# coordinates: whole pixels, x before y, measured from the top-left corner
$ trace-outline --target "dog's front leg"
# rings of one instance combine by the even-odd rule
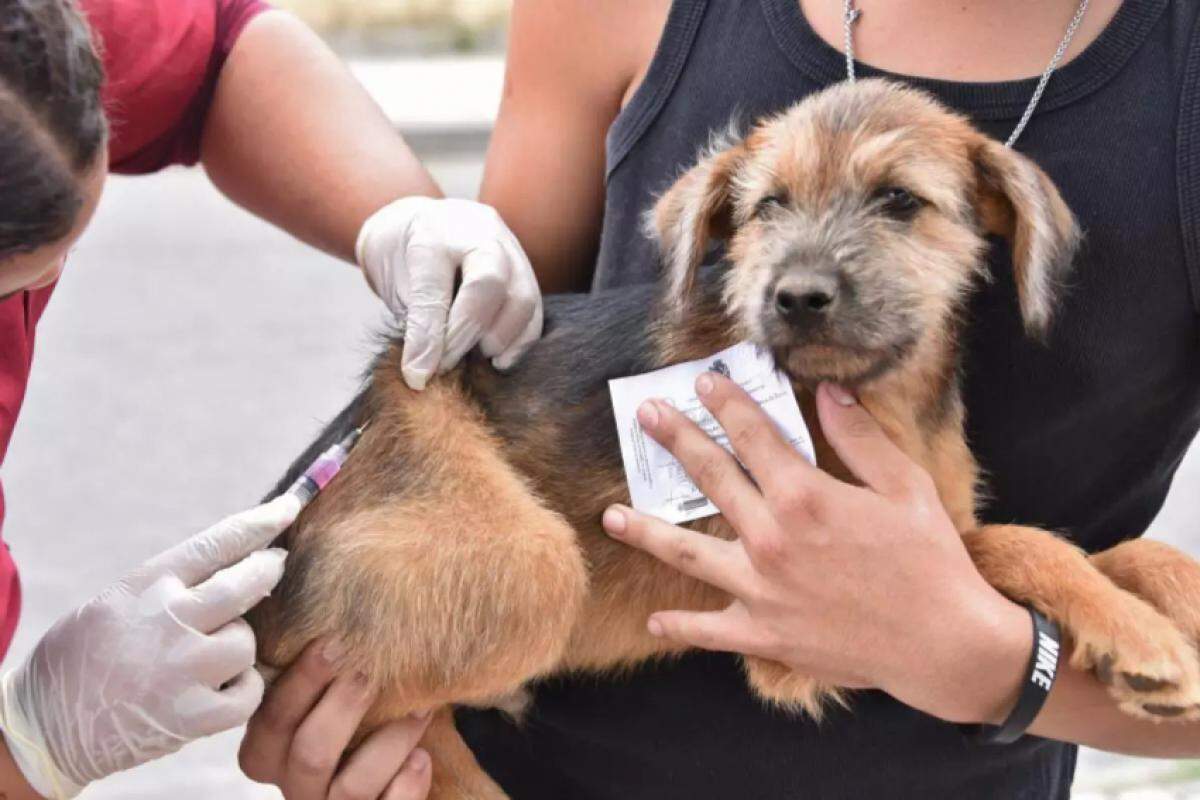
[[[1200,672],[1196,652],[1188,638],[1166,617],[1142,599],[1114,584],[1092,564],[1080,549],[1045,531],[1024,526],[985,526],[964,535],[964,541],[979,571],[990,584],[1015,602],[1030,604],[1060,624],[1073,649],[1070,660],[1073,667],[1093,671],[1127,714],[1155,719],[1196,717],[1200,706]]]
[[[1119,587],[1140,597],[1167,617],[1196,645],[1200,647],[1200,563],[1186,554],[1164,543],[1148,539],[1138,539],[1123,543],[1091,557],[1091,562]]]

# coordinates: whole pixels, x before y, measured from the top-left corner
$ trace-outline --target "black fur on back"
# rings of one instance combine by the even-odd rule
[[[265,497],[264,502],[268,502],[282,495],[309,467],[323,452],[344,438],[361,423],[362,413],[366,403],[368,388],[363,388],[351,403],[338,414],[326,427],[314,442],[293,462],[284,475]]]
[[[642,373],[664,365],[658,363],[650,335],[657,312],[658,284],[645,285],[583,294],[546,296],[544,333],[512,369],[500,374],[476,350],[458,372],[465,388],[478,403],[499,436],[509,440],[520,438],[523,428],[533,423],[543,413],[562,414],[564,409],[578,423],[569,428],[570,452],[596,460],[619,460],[615,425],[606,385],[610,379]],[[369,382],[294,462],[266,498],[270,500],[286,491],[320,454],[365,422],[370,386]],[[387,334],[375,365],[389,349],[403,347],[402,333]],[[716,272],[705,270],[701,284],[715,293]]]

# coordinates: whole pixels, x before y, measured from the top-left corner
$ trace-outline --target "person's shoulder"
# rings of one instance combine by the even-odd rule
[[[121,170],[127,160],[145,153],[146,148],[168,139],[183,122],[207,83],[220,36],[220,13],[224,0],[80,0],[80,5],[88,19],[105,68],[104,102],[111,126],[110,157],[114,169]],[[134,171],[148,171],[163,165],[172,158],[160,152]]]
[[[79,0],[79,5],[91,25],[97,45],[106,61],[118,66],[137,61],[140,53],[144,55],[146,49],[170,45],[177,47],[189,40],[211,38],[215,30],[220,3],[216,0]]]
[[[194,90],[195,75],[205,71],[216,34],[216,3],[212,0],[81,0],[80,4],[90,23],[106,71],[106,102],[120,114],[128,113],[134,104],[145,104],[148,100],[153,105],[183,91]]]

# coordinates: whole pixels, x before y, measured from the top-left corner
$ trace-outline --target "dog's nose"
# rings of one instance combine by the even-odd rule
[[[836,283],[832,280],[814,280],[801,283],[790,283],[777,287],[775,294],[775,304],[777,313],[790,324],[798,326],[812,324],[826,315],[835,302],[837,295]]]

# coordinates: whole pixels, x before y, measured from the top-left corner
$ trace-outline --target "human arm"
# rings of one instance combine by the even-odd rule
[[[393,313],[407,318],[402,366],[409,385],[419,390],[436,370],[449,368],[477,343],[504,369],[541,333],[541,308],[537,282],[518,242],[492,210],[465,200],[440,200],[440,190],[381,110],[331,50],[305,25],[284,12],[266,12],[253,19],[237,39],[220,73],[201,139],[201,160],[215,185],[237,203],[312,245],[362,266],[369,283]],[[461,270],[462,284],[456,296],[453,283]]]
[[[339,674],[337,642],[320,640],[311,644],[292,667],[283,673],[268,691],[263,704],[250,720],[238,757],[245,774],[255,781],[279,786],[286,800],[348,800],[355,798],[386,800],[424,800],[429,791],[432,771],[429,754],[416,747],[429,723],[429,715],[411,717],[385,725],[374,732],[351,753],[347,753],[350,741],[376,696],[366,676]]]
[[[730,593],[736,600],[726,611],[702,614],[672,611],[655,614],[648,623],[652,632],[690,645],[762,656],[838,686],[879,688],[915,708],[950,722],[1000,724],[1012,708],[1030,658],[1032,639],[1028,614],[983,581],[940,503],[928,475],[893,446],[867,412],[848,395],[825,386],[817,393],[822,429],[843,462],[865,482],[863,488],[847,485],[816,469],[791,450],[754,402],[728,380],[706,375],[714,388],[700,397],[724,427],[757,486],[744,475],[733,458],[669,406],[656,404],[658,422],[639,416],[648,433],[676,455],[740,534],[734,543],[699,535],[623,508],[608,511],[604,521],[610,534]],[[1097,679],[1063,662],[1056,685],[1030,733],[1118,752],[1172,758],[1200,755],[1200,724],[1155,725],[1122,714]]]
[[[174,752],[191,740],[236,727],[247,720],[262,698],[263,681],[254,669],[255,637],[241,616],[271,591],[283,574],[284,551],[264,549],[293,521],[300,508],[295,497],[286,497],[232,517],[153,558],[78,609],[61,618],[41,640],[24,663],[0,679],[0,725],[9,754],[30,785],[43,797],[71,798],[90,782]]]
[[[303,23],[285,12],[269,11],[254,18],[239,36],[222,68],[205,121],[200,144],[201,162],[214,184],[233,201],[305,242],[345,260],[353,261],[358,233],[369,216],[399,197],[414,195],[441,197],[439,188],[379,107],[325,43]]]
[[[605,191],[605,138],[608,128],[651,59],[670,4],[664,0],[566,0],[516,0],[513,9],[503,99],[489,149],[480,200],[496,208],[527,250],[545,292],[576,291],[587,287],[598,246]]]

